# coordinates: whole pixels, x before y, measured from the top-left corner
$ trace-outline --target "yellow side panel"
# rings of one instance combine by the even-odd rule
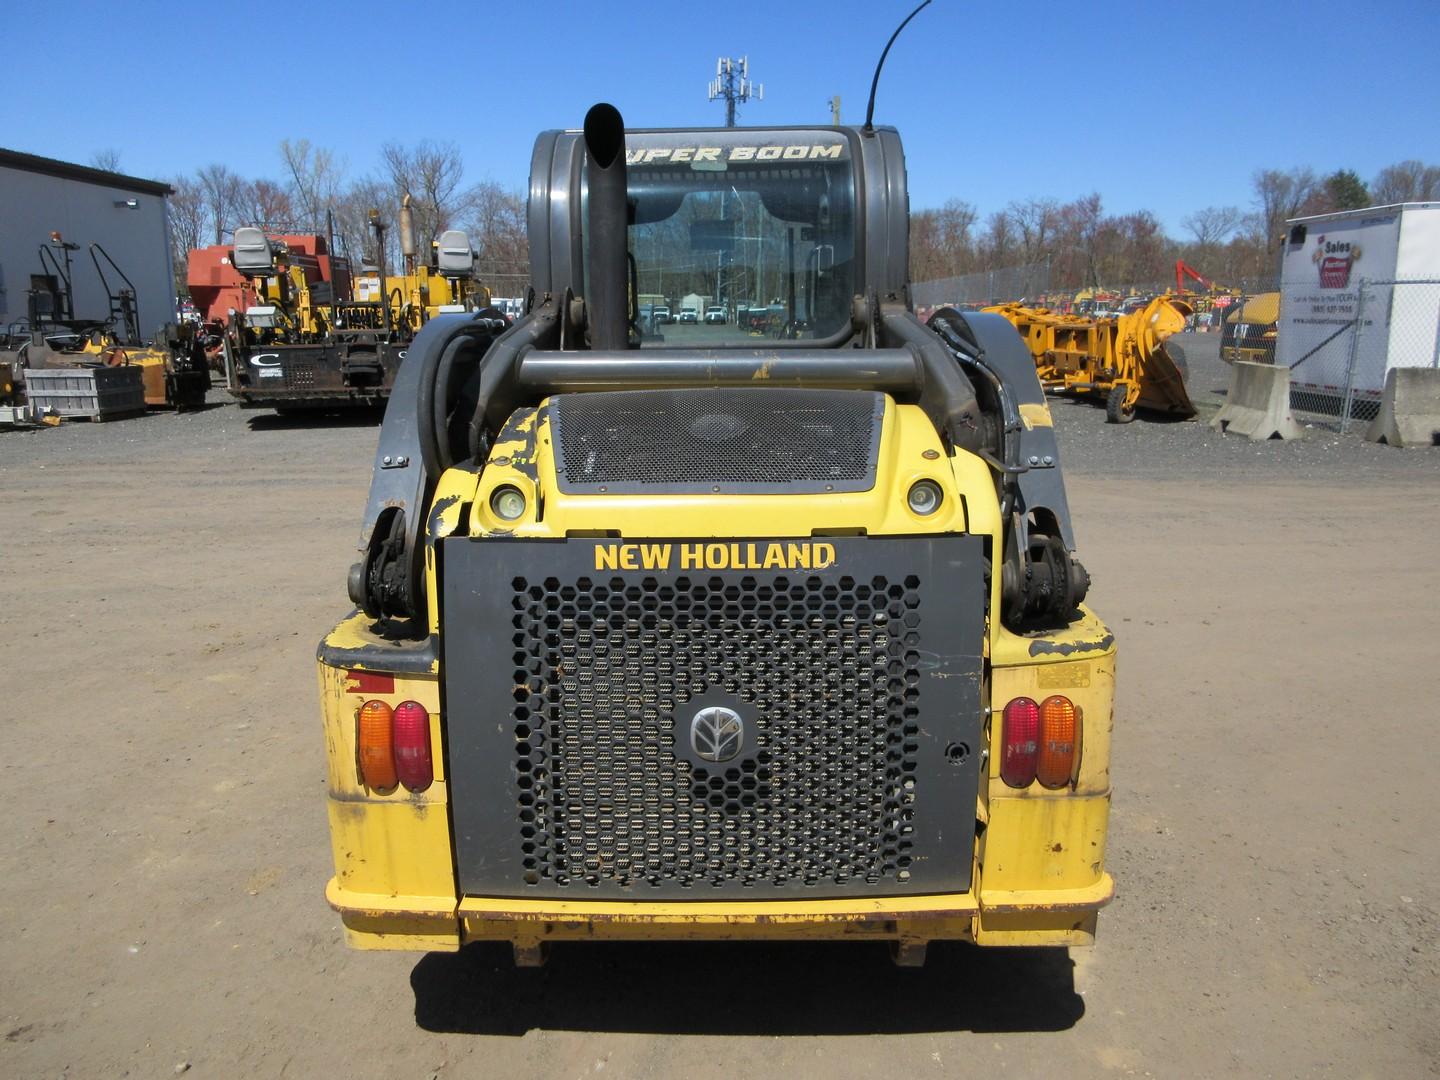
[[[1002,717],[1005,704],[1018,697],[1029,697],[1037,703],[1054,694],[1069,698],[1079,710],[1081,722],[1080,762],[1071,790],[1080,795],[1104,793],[1110,790],[1109,765],[1117,655],[1108,630],[1088,612],[1085,619],[1061,633],[1044,638],[1044,651],[1030,655],[1037,642],[1002,631],[997,646],[992,678],[992,714],[989,794],[992,798],[1017,796],[1022,793],[1000,781]],[[1036,784],[1025,790],[1034,796],[1050,798],[1054,794]]]
[[[369,948],[453,948],[458,942],[458,924],[454,915],[456,901],[440,729],[438,686],[435,675],[394,675],[394,692],[357,692],[348,672],[322,663],[319,668],[328,768],[328,812],[336,876],[327,890],[327,898],[344,912],[347,936],[353,946]],[[435,765],[435,781],[423,792],[372,790],[363,784],[356,758],[357,714],[360,705],[373,697],[394,706],[407,699],[418,701],[430,712],[432,761]]]
[[[981,908],[994,899],[992,893],[1012,891],[1073,890],[1092,886],[1102,880],[1109,809],[1109,793],[1089,796],[1064,794],[1048,797],[993,797],[989,801],[989,824],[985,831],[982,855]]]
[[[381,951],[458,951],[460,944],[459,932],[452,923],[442,932],[436,932],[437,923],[425,923],[399,918],[373,918],[346,914],[342,916],[347,946],[360,950]]]
[[[976,920],[975,943],[982,946],[1067,946],[1072,947],[1093,945],[1096,931],[1097,914],[1092,911],[1087,913],[1061,914],[1038,912],[1000,915],[984,913]]]
[[[331,798],[328,806],[337,885],[344,903],[351,906],[377,905],[402,895],[415,900],[409,910],[453,910],[455,897],[450,856],[448,822],[443,804],[367,801],[343,801]]]

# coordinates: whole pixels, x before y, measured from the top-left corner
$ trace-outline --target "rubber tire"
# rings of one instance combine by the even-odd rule
[[[1112,388],[1106,400],[1106,418],[1108,423],[1125,424],[1134,420],[1136,414],[1133,408],[1127,412],[1124,407],[1127,388],[1121,384]]]

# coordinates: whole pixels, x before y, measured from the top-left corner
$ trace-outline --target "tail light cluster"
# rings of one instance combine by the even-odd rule
[[[358,757],[361,776],[366,786],[375,790],[390,790],[401,784],[411,792],[423,791],[433,783],[433,768],[428,711],[416,701],[406,700],[393,708],[383,701],[372,699],[361,705],[358,718]]]
[[[1010,787],[1025,788],[1037,780],[1044,788],[1055,789],[1066,787],[1075,775],[1079,760],[1081,736],[1080,712],[1069,699],[1055,694],[1038,704],[1028,697],[1019,697],[1009,702],[1003,710],[1000,770],[1001,779]]]

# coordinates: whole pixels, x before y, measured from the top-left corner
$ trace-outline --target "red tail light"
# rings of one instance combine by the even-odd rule
[[[427,710],[416,701],[405,701],[395,708],[393,718],[393,738],[394,768],[400,782],[410,792],[419,792],[429,787],[433,780],[433,766],[431,752],[429,716]]]
[[[1027,788],[1035,780],[1040,739],[1040,708],[1032,699],[1021,697],[1013,700],[1006,705],[1003,716],[1000,776],[1009,787]]]
[[[361,775],[366,787],[378,790],[392,789],[398,784],[393,751],[392,710],[385,702],[373,699],[365,702],[359,710],[358,731],[358,752]]]
[[[1040,707],[1040,735],[1036,777],[1043,787],[1054,789],[1068,785],[1074,773],[1079,738],[1077,709],[1069,699],[1059,694],[1044,699]]]

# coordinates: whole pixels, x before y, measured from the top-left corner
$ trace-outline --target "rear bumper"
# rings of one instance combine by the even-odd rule
[[[936,940],[965,940],[983,944],[1088,945],[1093,938],[1095,913],[1114,897],[1114,885],[1109,873],[1084,888],[1019,891],[999,891],[911,897],[806,901],[655,903],[610,901],[523,900],[475,897],[452,898],[387,896],[350,892],[332,878],[326,889],[327,902],[342,916],[351,945],[362,948],[444,950],[472,941],[503,941],[525,951],[551,941],[600,940],[881,940],[913,944]]]
[[[387,399],[389,395],[389,386],[374,386],[361,388],[326,390],[309,392],[279,388],[275,390],[231,387],[229,391],[241,408],[317,408],[361,407],[374,405]]]

